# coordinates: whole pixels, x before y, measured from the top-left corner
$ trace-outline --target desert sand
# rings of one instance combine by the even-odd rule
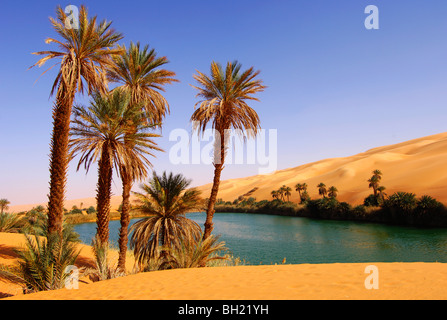
[[[297,202],[299,197],[294,187],[298,183],[307,183],[309,195],[313,198],[319,198],[317,186],[322,181],[327,187],[336,186],[339,191],[338,197],[340,201],[346,201],[354,205],[363,203],[364,198],[372,193],[367,181],[371,176],[373,170],[378,169],[383,173],[382,184],[387,188],[386,193],[391,194],[397,191],[412,192],[419,196],[428,194],[447,205],[447,132],[401,143],[372,149],[356,155],[340,158],[327,159],[293,168],[278,171],[268,175],[259,175],[222,181],[220,185],[218,197],[226,201],[232,201],[245,194],[254,188],[258,188],[251,196],[255,197],[258,201],[266,199],[271,200],[271,191],[276,190],[283,185],[289,186],[293,189],[291,200]],[[93,197],[83,199],[67,200],[65,207],[70,208],[74,205],[78,206],[82,203],[84,208],[91,206],[96,206],[96,201]],[[46,202],[37,204],[10,206],[10,212],[17,212],[28,210],[37,205],[47,206]],[[211,183],[197,188],[202,191],[204,197],[208,197],[211,189]],[[111,203],[114,210],[121,204],[121,196],[114,196]]]
[[[447,299],[447,265],[440,263],[361,263],[357,264],[322,264],[246,266],[191,269],[180,269],[136,274],[110,280],[88,284],[80,283],[79,289],[64,289],[24,295],[20,293],[20,288],[0,281],[0,291],[5,297],[7,293],[16,295],[4,299],[59,300],[71,299],[90,300],[112,299],[197,300],[295,300],[302,299],[323,300],[340,299],[345,300],[366,299],[377,300],[400,299],[433,299],[442,300]],[[24,242],[23,235],[0,233],[0,264],[13,264],[16,260],[11,248],[22,246]],[[370,265],[375,265],[378,269],[378,289],[366,289],[365,281],[369,274],[365,274],[365,268]],[[81,245],[81,257],[78,265],[89,265],[93,262],[89,246]]]
[[[14,251],[15,248],[25,248],[26,240],[23,234],[7,233],[0,232],[0,265],[4,265],[9,266],[14,265],[17,261],[17,255]],[[95,266],[94,255],[91,246],[82,244],[78,244],[77,249],[80,253],[76,263],[78,267],[92,268]],[[21,287],[19,285],[13,284],[0,277],[0,298],[6,297],[12,295],[19,295],[23,296]],[[134,265],[133,255],[129,254],[126,260],[126,267],[128,270],[132,270]],[[118,251],[111,249],[109,257],[111,263],[116,263],[118,259]],[[81,287],[85,282],[91,283],[90,279],[82,279],[83,282],[79,282]]]
[[[251,196],[259,200],[272,200],[271,191],[279,189],[283,185],[289,186],[293,189],[291,201],[298,202],[299,196],[294,187],[298,183],[307,183],[309,195],[313,198],[319,198],[317,185],[321,182],[325,183],[327,187],[334,186],[339,190],[338,199],[355,205],[362,204],[365,197],[372,193],[372,189],[369,189],[367,180],[372,176],[372,171],[378,169],[382,171],[383,175],[381,184],[385,186],[388,195],[398,191],[414,192],[417,196],[430,195],[447,205],[447,133],[442,133],[397,144],[372,149],[363,153],[347,157],[328,159],[296,167],[278,171],[268,175],[260,175],[244,178],[221,181],[218,197],[226,201],[232,201],[253,189],[258,188]],[[211,184],[199,187],[207,196],[211,189]]]

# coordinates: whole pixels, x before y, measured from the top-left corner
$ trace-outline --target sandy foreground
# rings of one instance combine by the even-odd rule
[[[73,299],[90,300],[113,299],[129,299],[133,300],[148,299],[177,300],[293,300],[310,299],[314,300],[341,299],[345,300],[364,299],[382,300],[387,299],[432,299],[443,300],[447,299],[447,264],[437,263],[361,263],[359,264],[322,264],[247,266],[192,269],[180,269],[136,274],[106,281],[85,284],[80,282],[79,289],[64,289],[25,295],[21,294],[19,287],[0,280],[0,295],[16,294],[4,299],[58,300]],[[0,233],[0,264],[13,264],[16,259],[11,249],[24,243],[23,235]],[[364,284],[369,274],[365,273],[365,268],[370,265],[375,265],[378,269],[378,289],[367,289]],[[90,246],[81,245],[81,255],[78,265],[88,265],[93,263]],[[131,260],[127,267],[131,268]]]
[[[447,157],[447,132],[392,145],[375,148],[356,155],[340,158],[327,159],[275,172],[271,174],[226,180],[220,183],[218,197],[226,201],[232,201],[256,188],[255,192],[250,195],[258,200],[272,200],[271,191],[276,190],[285,185],[292,188],[291,201],[298,202],[299,196],[294,187],[298,183],[307,183],[309,195],[313,198],[319,198],[317,186],[320,182],[325,183],[327,187],[336,186],[339,191],[338,196],[339,201],[346,201],[353,205],[362,204],[365,197],[372,193],[367,181],[371,176],[373,170],[378,169],[383,173],[382,183],[385,187],[388,195],[398,191],[414,192],[417,196],[429,195],[446,204],[447,204],[447,166],[445,165]],[[82,199],[66,200],[65,208],[70,208],[74,205],[85,208],[96,205],[95,197]],[[18,212],[28,210],[35,206],[40,205],[46,206],[47,203],[16,205],[11,203],[10,212]],[[118,207],[122,200],[121,196],[113,196],[111,204],[114,211]],[[211,184],[198,187],[207,197],[211,189]]]

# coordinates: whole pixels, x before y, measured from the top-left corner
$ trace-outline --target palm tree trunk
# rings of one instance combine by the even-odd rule
[[[53,111],[53,129],[51,141],[50,178],[50,185],[48,209],[48,234],[58,233],[62,235],[63,212],[64,200],[68,165],[69,161],[68,154],[68,148],[70,125],[70,119],[74,94],[67,93],[68,98],[60,98],[64,93],[58,93],[55,105]]]
[[[97,198],[97,235],[102,244],[108,243],[109,237],[110,204],[111,192],[112,179],[113,169],[109,153],[107,149],[107,145],[105,144],[102,150],[101,158],[99,162],[99,166],[98,171],[99,175],[98,179]]]
[[[125,272],[126,256],[127,251],[128,235],[128,228],[130,221],[130,194],[132,187],[132,180],[130,175],[126,172],[125,168],[121,168],[121,174],[123,187],[122,202],[122,207],[121,216],[120,220],[121,224],[118,243],[119,243],[119,253],[118,268],[124,272]]]
[[[213,216],[215,212],[215,205],[217,198],[221,175],[224,166],[225,156],[225,147],[226,143],[225,138],[225,130],[220,130],[219,133],[220,139],[219,144],[214,147],[216,148],[220,147],[220,153],[215,151],[215,159],[220,157],[220,164],[218,160],[214,165],[215,169],[214,170],[214,176],[213,183],[206,213],[207,217],[204,225],[205,227],[203,238],[203,240],[207,239],[210,236],[213,229]]]

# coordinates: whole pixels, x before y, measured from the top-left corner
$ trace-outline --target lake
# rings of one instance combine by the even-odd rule
[[[213,234],[221,236],[220,240],[225,241],[226,245],[235,257],[239,257],[248,264],[280,264],[285,257],[287,263],[293,264],[308,263],[352,263],[375,262],[447,262],[447,229],[424,229],[368,223],[363,223],[344,221],[316,220],[298,217],[287,217],[270,215],[233,213],[216,213],[214,217],[214,229]],[[79,233],[82,241],[89,245],[96,232],[96,223],[86,223],[75,226],[75,231]],[[117,247],[118,233],[120,226],[120,221],[110,221],[110,238]],[[202,227],[205,220],[205,213],[191,213],[186,216],[199,223]],[[134,218],[131,224],[139,220]]]

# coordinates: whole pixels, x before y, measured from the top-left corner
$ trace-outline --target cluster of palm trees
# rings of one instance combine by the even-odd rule
[[[317,185],[319,194],[324,198],[329,197],[327,198],[335,199],[338,194],[338,190],[336,187],[332,186],[328,188],[326,186],[323,182]],[[289,187],[284,185],[277,190],[271,191],[271,196],[275,199],[285,201],[285,200],[289,201],[291,194],[292,189]],[[300,203],[304,203],[311,199],[307,191],[308,187],[307,183],[299,183],[295,185],[295,190],[298,191],[300,199]]]
[[[289,202],[291,194],[292,189],[289,187],[285,185],[284,185],[277,190],[272,191],[271,194],[274,199],[282,200],[284,202],[287,197],[287,202]]]
[[[57,19],[50,18],[51,24],[61,39],[47,38],[46,43],[55,43],[60,51],[41,51],[33,54],[44,55],[34,66],[42,66],[48,61],[57,59],[60,67],[50,93],[56,95],[53,110],[53,130],[51,139],[50,170],[50,187],[48,209],[48,235],[62,235],[64,214],[63,205],[66,188],[67,171],[70,160],[79,156],[78,171],[83,166],[88,171],[93,163],[98,164],[97,201],[97,239],[102,243],[109,243],[109,220],[112,177],[114,172],[121,178],[123,187],[122,195],[121,226],[119,238],[119,268],[124,269],[127,248],[131,189],[134,183],[145,179],[151,166],[149,156],[155,156],[154,151],[162,151],[154,140],[160,136],[152,131],[162,127],[163,120],[170,111],[169,105],[163,94],[166,85],[176,82],[175,73],[163,68],[168,62],[167,58],[158,56],[154,49],[133,42],[128,47],[117,44],[124,36],[111,28],[111,22],[104,21],[98,22],[96,17],[89,18],[86,7],[82,6],[79,11],[79,28],[65,28],[66,14],[60,6],[56,9]],[[214,179],[208,204],[203,241],[209,237],[213,229],[212,219],[228,142],[226,133],[230,129],[241,129],[255,136],[260,128],[259,117],[255,110],[248,106],[247,100],[258,100],[254,95],[265,88],[257,77],[259,73],[252,68],[242,71],[239,62],[228,62],[225,69],[217,62],[211,63],[211,76],[198,72],[194,77],[198,84],[194,88],[198,90],[199,101],[191,118],[198,132],[204,132],[209,124],[220,137],[221,144],[215,146]],[[75,96],[85,92],[92,98],[89,106],[74,106]],[[140,246],[133,240],[136,252],[144,253],[152,238],[139,238],[146,242]],[[153,202],[157,203],[157,187],[153,186],[149,189],[145,187]],[[167,212],[165,207],[159,206],[159,211],[150,209],[148,213],[155,214],[163,212],[164,218],[174,213]],[[164,244],[171,235],[158,240],[158,244]],[[153,181],[165,180],[154,175]],[[180,207],[176,212],[184,212],[184,207]],[[148,221],[139,225],[152,225]],[[111,90],[109,84],[115,85]]]

